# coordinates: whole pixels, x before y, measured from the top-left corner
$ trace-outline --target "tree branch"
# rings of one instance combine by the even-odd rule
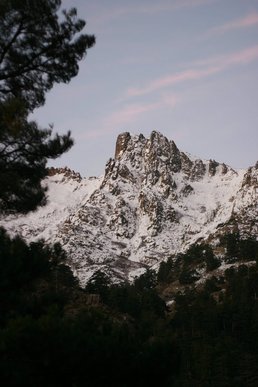
[[[10,41],[3,49],[3,51],[0,57],[0,63],[2,63],[6,54],[10,48],[16,40],[21,33],[23,29],[23,21],[21,20],[17,30],[16,32]]]

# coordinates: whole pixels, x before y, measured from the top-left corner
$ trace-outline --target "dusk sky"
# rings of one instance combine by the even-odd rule
[[[103,175],[106,161],[113,156],[117,134],[127,131],[148,137],[152,130],[157,130],[176,143],[179,149],[205,159],[211,159],[228,164],[234,168],[245,168],[255,164],[258,159],[258,0],[127,0],[63,0],[63,8],[77,7],[78,16],[88,22],[83,32],[96,35],[96,45],[88,51],[86,58],[80,64],[80,73],[67,85],[57,85],[47,94],[45,106],[35,111],[33,116],[43,128],[53,123],[56,131],[63,133],[70,129],[76,144],[69,152],[49,165],[60,166],[66,165],[85,176]]]

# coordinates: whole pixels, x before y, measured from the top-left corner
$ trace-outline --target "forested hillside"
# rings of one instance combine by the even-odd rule
[[[59,245],[49,247],[40,242],[28,245],[18,237],[11,240],[2,229],[0,237],[1,249],[0,257],[1,291],[0,368],[1,379],[5,386],[133,386],[197,386],[256,386],[258,381],[258,272],[257,263],[240,265],[226,270],[223,276],[213,276],[200,286],[189,285],[174,291],[173,302],[167,306],[162,295],[162,289],[169,284],[168,275],[164,277],[164,265],[156,272],[149,270],[132,284],[112,285],[104,273],[98,272],[83,290],[65,263],[65,255]],[[168,264],[167,273],[172,277],[174,272]],[[180,258],[189,260],[189,252]]]

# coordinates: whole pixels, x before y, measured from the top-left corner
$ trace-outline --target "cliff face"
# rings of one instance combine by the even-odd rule
[[[115,280],[124,280],[138,274],[147,266],[155,267],[160,261],[177,252],[182,251],[197,240],[215,239],[218,234],[238,229],[241,234],[258,235],[258,165],[247,170],[236,171],[224,164],[220,164],[213,160],[205,161],[194,158],[180,151],[174,142],[169,140],[161,134],[153,131],[148,139],[142,135],[134,136],[124,132],[118,136],[114,158],[108,160],[103,178],[82,179],[79,174],[68,170],[52,170],[46,182],[49,186],[49,204],[32,214],[14,219],[10,218],[2,220],[2,224],[12,233],[21,232],[27,240],[43,237],[50,241],[59,241],[68,252],[70,265],[83,283],[90,277],[95,270],[101,269],[111,274]]]

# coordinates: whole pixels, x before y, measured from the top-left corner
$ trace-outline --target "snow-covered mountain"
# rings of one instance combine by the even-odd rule
[[[97,178],[84,178],[67,168],[61,169],[51,169],[49,176],[44,183],[48,185],[48,204],[35,212],[24,216],[9,217],[1,220],[0,224],[12,234],[19,233],[29,241],[42,238],[50,242],[59,241],[67,251],[70,265],[83,285],[95,270],[101,269],[109,273],[116,279],[129,279],[143,271],[147,267],[157,267],[158,263],[173,254],[183,251],[193,243],[202,240],[215,241],[218,234],[238,229],[242,235],[258,236],[258,163],[247,170],[235,170],[224,164],[220,164],[213,160],[206,161],[198,159],[180,151],[175,144],[158,132],[153,131],[148,139],[141,135],[119,134],[116,145],[115,156],[107,162],[104,176]]]

